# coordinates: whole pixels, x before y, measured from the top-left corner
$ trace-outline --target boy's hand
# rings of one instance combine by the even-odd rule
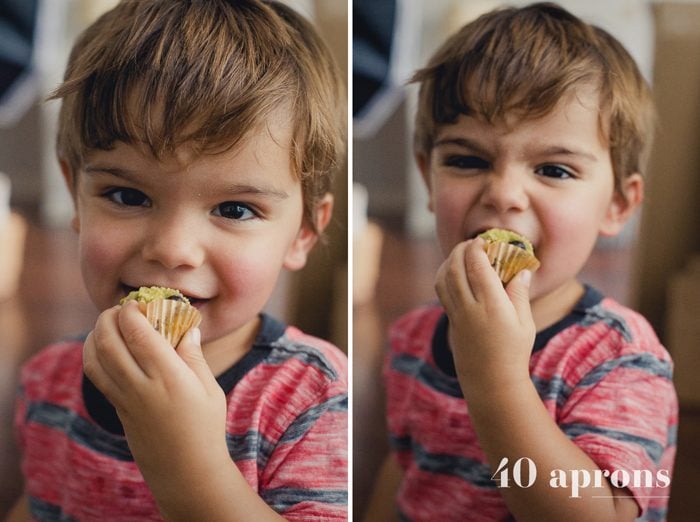
[[[505,288],[491,265],[483,248],[483,240],[477,238],[458,244],[439,269],[436,279],[436,290],[449,318],[449,339],[453,354],[456,368],[463,390],[467,395],[467,389],[503,389],[514,383],[529,382],[529,360],[535,336],[535,328],[529,301],[530,272],[522,271]]]
[[[169,488],[169,480],[186,476],[189,484],[204,484],[203,477],[196,475],[206,473],[207,468],[224,459],[229,461],[225,435],[226,404],[224,395],[204,359],[199,342],[198,330],[188,332],[175,350],[169,344],[147,321],[134,302],[127,302],[124,306],[111,308],[101,314],[93,331],[86,340],[84,350],[84,371],[115,407],[123,425],[130,449],[140,469],[158,499],[160,488]]]

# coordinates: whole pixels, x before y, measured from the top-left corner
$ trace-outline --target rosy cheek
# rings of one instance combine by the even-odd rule
[[[552,213],[552,218],[540,223],[543,240],[539,247],[537,255],[543,263],[543,267],[567,267],[568,271],[577,273],[585,263],[596,241],[597,235],[597,229],[589,213],[585,212],[562,211],[557,213]]]
[[[273,287],[277,277],[279,267],[272,261],[276,256],[270,252],[258,256],[248,248],[245,252],[240,252],[219,258],[218,270],[220,281],[226,288],[227,293],[238,298],[264,292]]]
[[[117,259],[122,258],[128,250],[126,244],[120,240],[120,235],[114,224],[103,228],[94,228],[82,231],[80,237],[81,258],[84,263],[88,263],[94,271],[104,270],[112,268]]]

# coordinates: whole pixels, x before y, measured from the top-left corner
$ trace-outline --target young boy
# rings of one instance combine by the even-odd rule
[[[51,345],[24,367],[16,417],[26,492],[14,511],[15,518],[78,520],[274,520],[345,520],[347,516],[347,361],[340,350],[261,313],[282,269],[299,270],[331,217],[330,182],[344,151],[345,112],[343,83],[328,51],[310,24],[284,5],[270,1],[197,1],[151,0],[121,2],[85,31],[72,50],[64,82],[53,97],[62,99],[57,151],[75,206],[73,225],[79,236],[81,269],[89,295],[102,313],[87,339]],[[147,322],[133,301],[119,307],[120,298],[137,287],[154,285],[180,289],[202,315],[201,329],[191,330],[174,350]]]
[[[440,304],[410,311],[393,326],[385,373],[388,401],[388,424],[393,453],[384,465],[370,508],[369,519],[434,520],[602,521],[665,518],[675,447],[677,403],[671,380],[671,359],[644,318],[576,280],[598,237],[618,234],[642,200],[644,162],[651,142],[653,113],[649,90],[630,56],[615,39],[551,3],[491,11],[451,36],[414,79],[420,86],[415,141],[416,158],[426,183],[444,261],[435,278]],[[491,228],[506,228],[530,238],[542,266],[535,272],[523,271],[504,287],[490,265],[480,233]]]

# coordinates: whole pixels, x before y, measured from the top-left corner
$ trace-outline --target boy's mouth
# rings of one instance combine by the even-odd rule
[[[492,229],[497,228],[509,231],[530,239],[529,235],[521,232],[513,228],[494,225],[495,226],[489,226],[483,227],[471,232],[466,239],[473,239],[485,232]]]
[[[164,286],[175,289],[180,291],[184,297],[186,297],[190,304],[196,308],[199,308],[205,304],[209,299],[194,296],[187,293],[178,288],[166,285],[162,285],[144,284],[136,287],[121,283],[120,286],[125,296],[129,294],[130,292],[139,290],[140,287],[145,286],[149,287],[152,286]]]
[[[513,228],[495,225],[491,226],[486,226],[478,229],[468,234],[466,239],[474,239],[483,233],[494,228],[499,228],[513,232],[526,238],[531,241],[534,250],[537,251],[539,243],[534,240],[527,234],[521,232]]]

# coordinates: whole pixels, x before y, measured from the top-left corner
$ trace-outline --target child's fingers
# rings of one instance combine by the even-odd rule
[[[474,298],[468,285],[465,269],[464,257],[465,243],[460,243],[453,250],[440,267],[436,276],[435,288],[439,298],[443,305],[447,310],[452,310],[456,307],[460,308],[465,304],[474,302]]]
[[[202,352],[201,345],[201,331],[196,327],[189,330],[183,337],[179,343],[176,350],[179,356],[201,381],[206,383],[213,377]]]
[[[499,299],[502,294],[502,283],[490,263],[487,255],[483,247],[484,243],[482,239],[478,238],[474,240],[467,241],[465,248],[464,261],[467,281],[476,301],[483,303],[490,300]]]
[[[532,321],[532,314],[530,305],[529,294],[530,284],[532,276],[532,272],[528,270],[522,270],[510,281],[506,287],[506,291],[516,311],[521,323],[528,323]]]
[[[124,382],[127,377],[135,372],[139,374],[140,370],[126,348],[119,334],[117,323],[118,308],[112,308],[102,313],[96,323],[95,328],[86,339],[83,350],[83,368],[85,373],[90,379],[105,395],[112,396],[122,391],[125,386]]]
[[[94,333],[92,331],[87,337],[84,344],[83,355],[83,370],[85,374],[96,387],[109,398],[114,395],[114,391],[119,390],[119,384],[111,377],[98,360],[97,351],[95,346],[93,337]]]
[[[127,348],[133,359],[144,374],[149,377],[154,377],[168,371],[177,358],[173,349],[164,337],[153,328],[139,309],[138,304],[134,301],[128,301],[122,307],[118,315],[118,326]]]

